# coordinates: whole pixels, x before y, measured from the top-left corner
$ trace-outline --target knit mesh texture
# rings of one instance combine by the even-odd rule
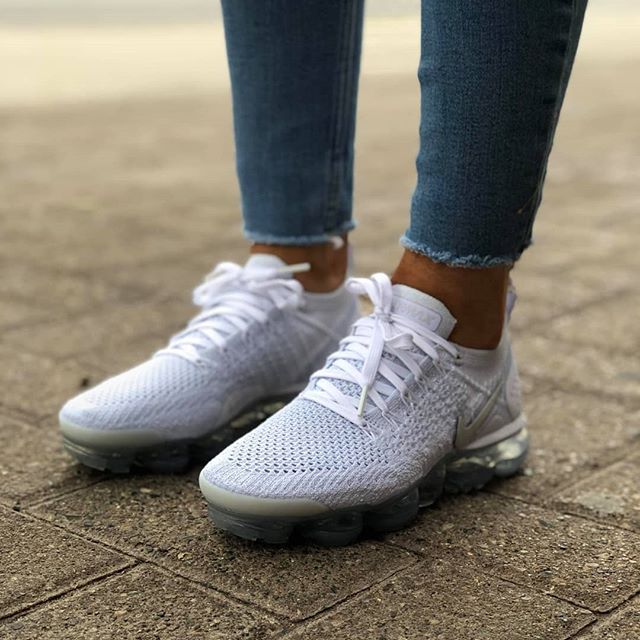
[[[348,422],[328,409],[303,398],[292,403],[278,414],[278,418],[265,428],[258,430],[240,446],[232,446],[228,452],[228,459],[240,468],[248,471],[261,473],[292,474],[318,471],[323,472],[342,472],[357,464],[363,466],[386,464],[385,453],[374,446],[364,430]]]
[[[140,404],[144,405],[162,402],[169,391],[178,394],[188,393],[199,388],[206,382],[204,372],[182,359],[174,356],[167,356],[150,360],[130,370],[112,378],[86,393],[86,399],[102,406],[106,409]]]
[[[70,400],[61,410],[61,418],[84,427],[102,430],[152,429],[171,433],[175,438],[196,437],[229,420],[253,403],[272,396],[289,387],[303,387],[312,372],[321,367],[326,357],[337,345],[337,340],[314,326],[302,321],[291,312],[273,309],[266,324],[257,323],[245,334],[232,337],[223,349],[213,348],[201,366],[174,355],[160,355],[108,380]],[[338,309],[335,315],[336,327],[346,333],[353,318],[353,309],[346,311]]]
[[[376,434],[373,438],[366,430],[353,424],[326,408],[302,397],[295,400],[260,426],[230,446],[205,467],[203,474],[209,482],[227,490],[258,497],[315,500],[333,508],[344,508],[357,504],[378,504],[418,481],[430,467],[451,449],[459,413],[467,398],[467,385],[459,378],[432,368],[427,374],[428,393],[412,384],[415,400],[413,406],[403,404],[399,398],[392,399],[389,407],[395,421],[394,427],[379,414],[369,421],[368,427]]]
[[[154,358],[108,380],[82,394],[71,401],[63,408],[62,417],[74,423],[98,429],[160,428],[165,429],[201,421],[203,413],[211,412],[218,403],[213,373],[175,356],[168,355]]]
[[[257,428],[226,449],[203,469],[203,480],[228,491],[260,498],[313,500],[335,509],[380,504],[404,492],[425,476],[434,465],[453,449],[459,417],[466,417],[485,402],[504,372],[503,363],[500,358],[487,359],[487,367],[460,368],[446,351],[437,347],[440,357],[437,364],[414,346],[412,350],[422,370],[421,382],[416,382],[410,374],[406,379],[408,393],[405,400],[397,390],[387,400],[386,416],[368,402],[365,412],[365,426],[357,426],[333,411],[302,395]],[[330,383],[348,397],[358,397],[361,392],[360,384],[334,379]],[[491,428],[498,428],[510,419],[500,412],[496,412],[497,420],[491,419]],[[453,322],[452,318],[441,326],[442,335],[447,336]],[[364,363],[356,358],[350,362],[360,370]]]

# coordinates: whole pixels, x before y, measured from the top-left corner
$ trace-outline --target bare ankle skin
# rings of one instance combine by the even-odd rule
[[[495,349],[500,340],[505,319],[505,306],[510,266],[500,266],[484,268],[469,268],[455,267],[435,262],[424,256],[406,250],[392,277],[393,284],[402,284],[415,288],[440,300],[458,320],[449,340],[464,347],[480,349]]]
[[[344,241],[342,248],[335,248],[331,242],[320,244],[304,246],[286,245],[277,245],[254,243],[249,250],[253,254],[258,253],[275,255],[288,264],[294,264],[308,262],[311,266],[310,271],[296,274],[296,278],[300,281],[306,291],[317,293],[327,293],[333,291],[344,282],[347,271],[348,256],[347,235],[341,237]]]

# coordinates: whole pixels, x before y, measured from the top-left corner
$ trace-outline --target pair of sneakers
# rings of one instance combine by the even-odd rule
[[[385,532],[402,528],[414,519],[420,507],[432,504],[444,492],[478,489],[494,477],[514,474],[526,456],[528,438],[521,406],[520,386],[507,328],[496,350],[486,351],[464,348],[448,340],[456,321],[440,301],[410,287],[392,284],[387,275],[377,273],[369,279],[354,278],[330,294],[306,293],[293,275],[309,265],[287,265],[273,255],[253,255],[244,266],[222,262],[194,292],[194,302],[203,310],[164,348],[143,364],[112,378],[68,401],[59,414],[65,448],[81,462],[95,468],[124,473],[137,466],[161,473],[184,470],[192,460],[212,458],[200,473],[200,485],[214,525],[244,538],[282,544],[294,534],[328,546],[351,543],[365,530]],[[373,304],[373,313],[359,319],[357,295],[367,295]]]

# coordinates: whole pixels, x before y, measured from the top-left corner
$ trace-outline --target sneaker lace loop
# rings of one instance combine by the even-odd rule
[[[406,379],[410,374],[419,379],[423,373],[419,363],[426,355],[436,367],[441,359],[439,348],[455,358],[458,352],[450,342],[425,326],[406,316],[392,312],[393,289],[389,276],[381,273],[368,278],[351,278],[346,285],[352,293],[369,296],[374,308],[372,314],[357,321],[353,326],[352,333],[341,341],[339,350],[329,356],[326,366],[312,375],[312,383],[303,395],[339,414],[354,424],[364,426],[364,412],[377,408],[384,413],[388,410],[387,399],[397,391],[404,396],[408,390]],[[346,395],[338,381],[357,384],[361,390],[359,396]]]
[[[246,330],[252,322],[266,322],[270,308],[298,308],[303,302],[303,286],[295,279],[282,276],[309,270],[311,265],[304,263],[275,268],[247,269],[232,262],[221,262],[193,292],[193,303],[203,310],[192,319],[184,330],[172,337],[167,347],[159,351],[155,355],[174,355],[199,364],[203,351],[213,346],[222,348],[231,336]]]

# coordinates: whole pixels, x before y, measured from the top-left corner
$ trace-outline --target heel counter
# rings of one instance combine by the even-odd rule
[[[521,415],[522,411],[522,389],[517,364],[514,355],[510,351],[510,358],[509,369],[505,386],[505,403],[510,415],[514,419]]]

